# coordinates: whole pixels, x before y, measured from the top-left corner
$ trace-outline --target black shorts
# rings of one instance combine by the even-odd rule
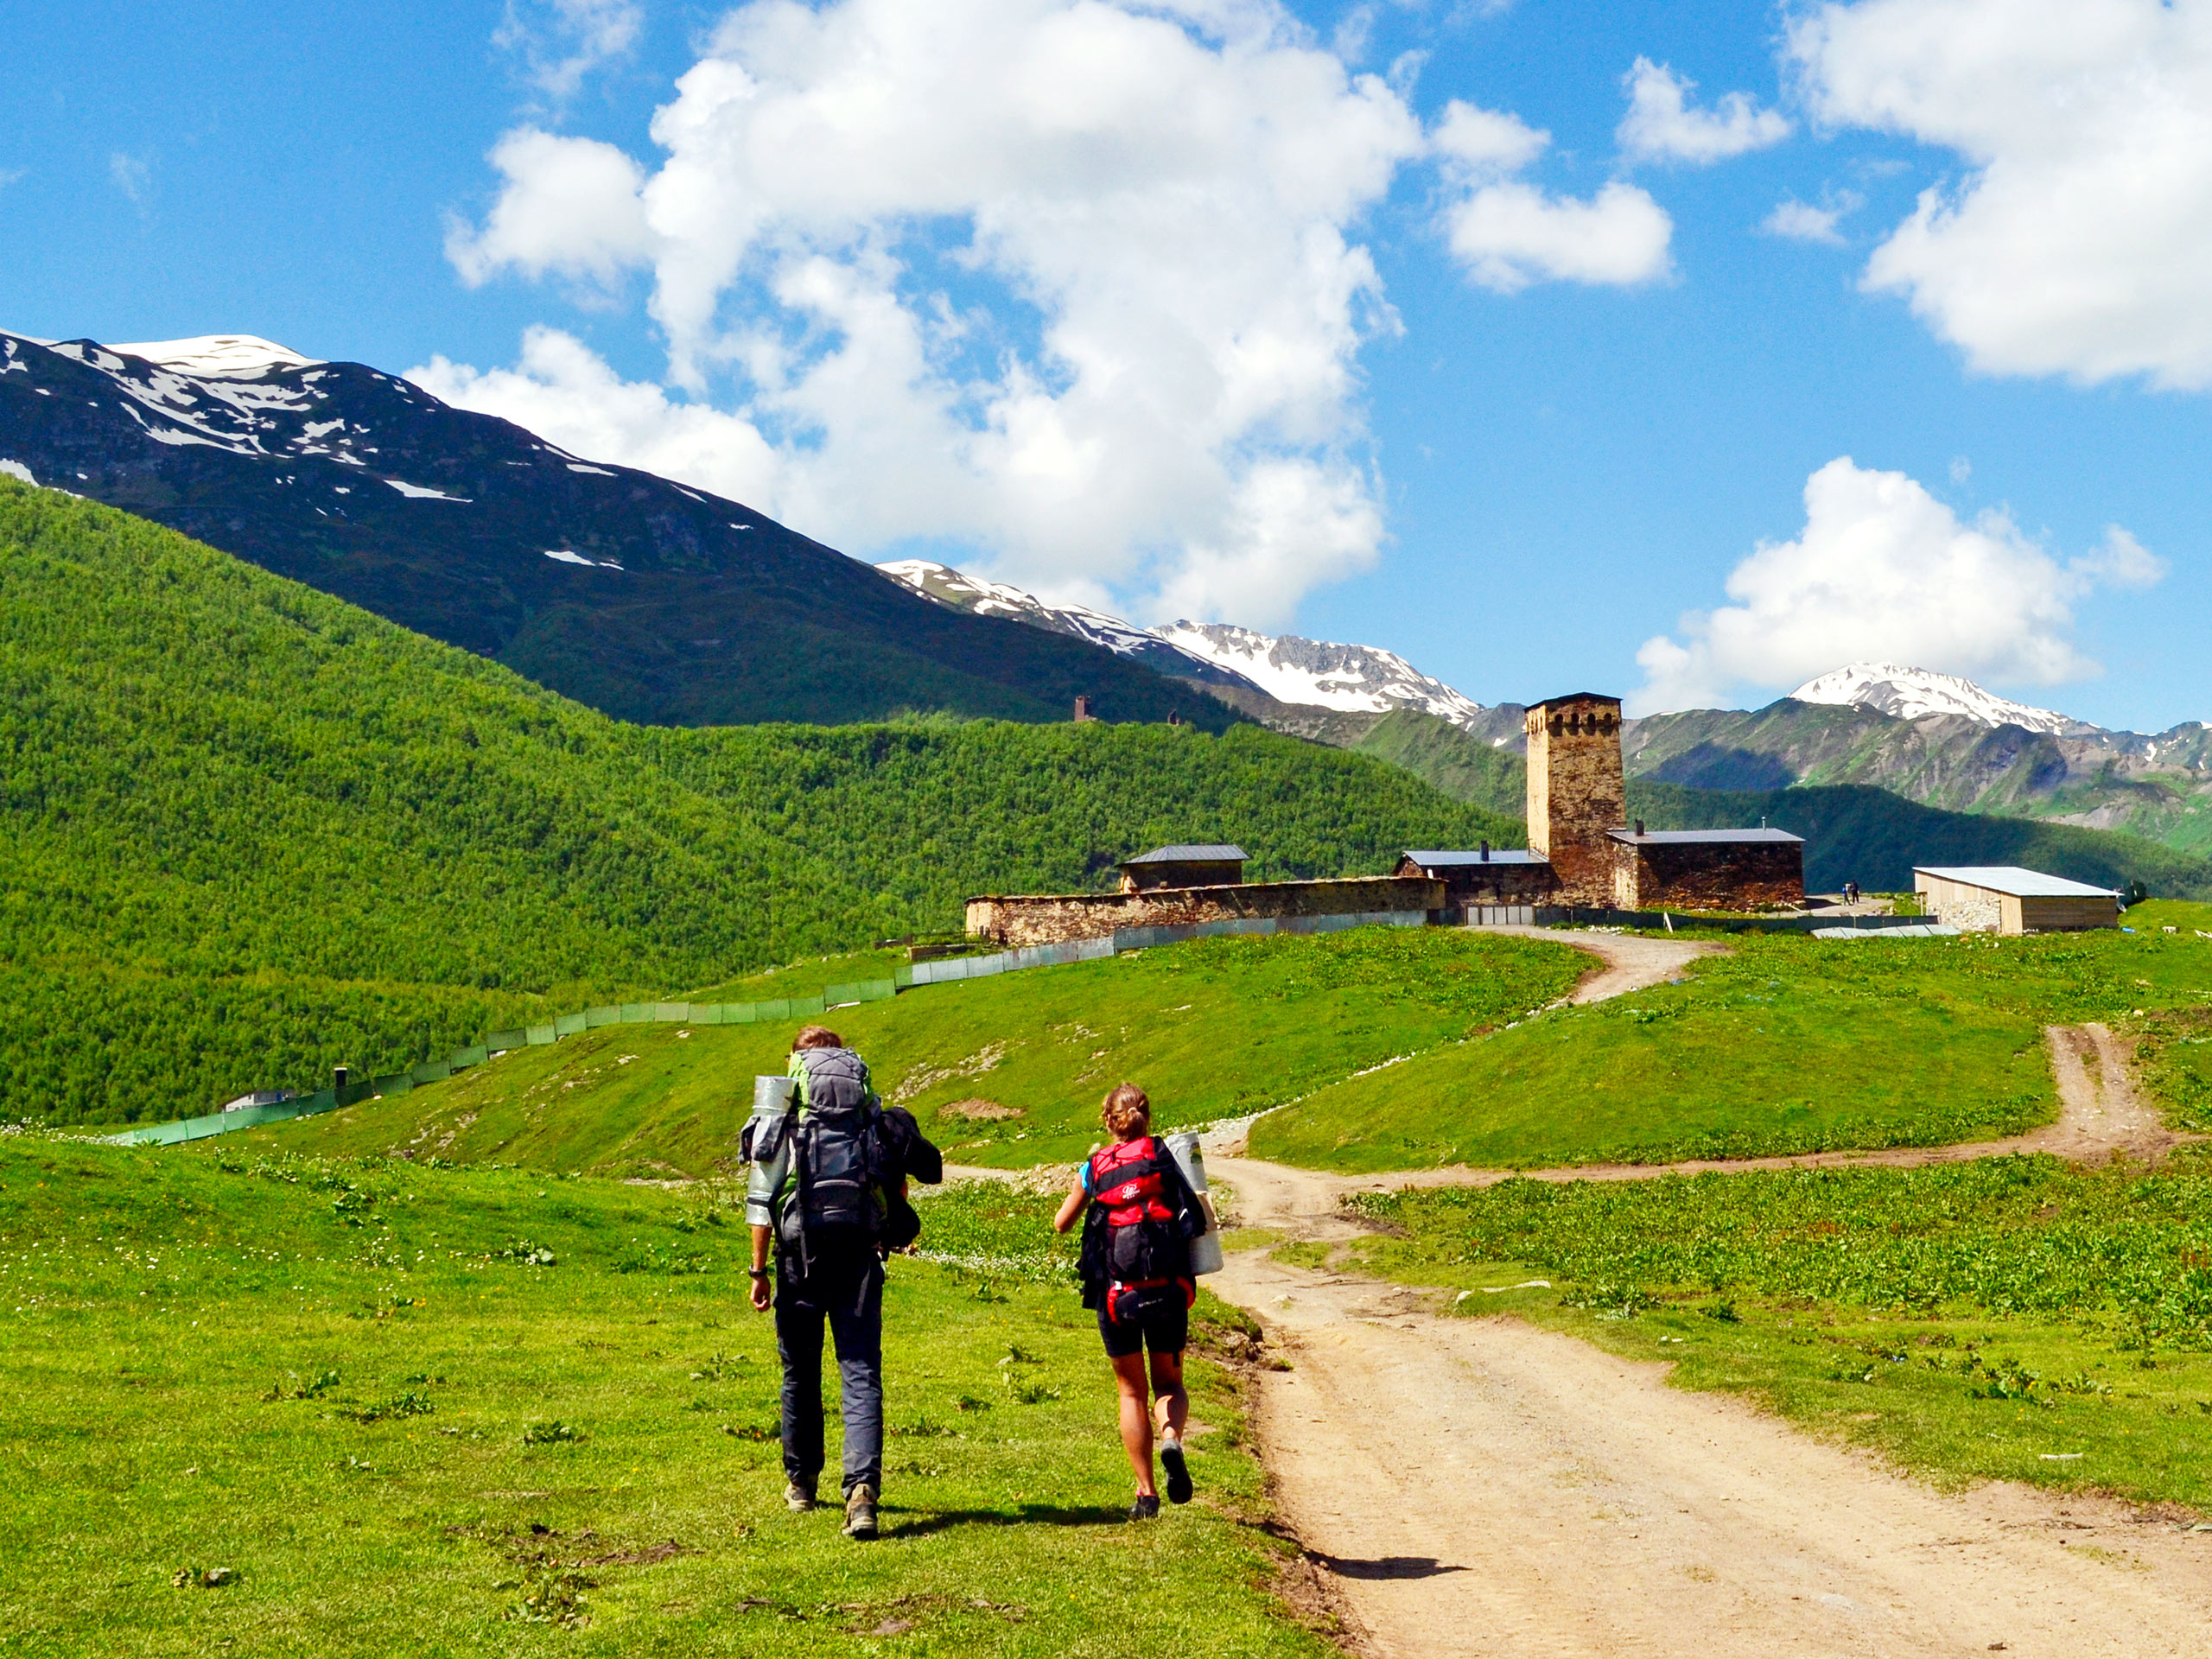
[[[1110,1317],[1109,1308],[1103,1301],[1097,1314],[1100,1332],[1108,1357],[1116,1358],[1134,1356],[1147,1349],[1154,1355],[1182,1353],[1188,1341],[1188,1306],[1179,1287],[1172,1287],[1132,1319],[1116,1321]]]

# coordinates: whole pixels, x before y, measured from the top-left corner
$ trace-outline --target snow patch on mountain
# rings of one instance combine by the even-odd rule
[[[1421,672],[1397,654],[1377,647],[1316,641],[1293,636],[1271,637],[1235,626],[1179,621],[1152,632],[1162,639],[1253,680],[1278,701],[1357,712],[1384,712],[1401,708],[1414,709],[1467,727],[1484,714],[1484,707],[1440,680]]]
[[[319,362],[274,342],[251,335],[222,334],[156,342],[118,343],[108,347],[113,352],[141,359],[192,375],[207,377],[255,376],[270,368],[302,368],[314,366]]]
[[[1788,695],[1796,701],[1818,704],[1864,707],[1897,718],[1915,720],[1932,715],[1961,716],[1993,728],[2008,724],[2052,735],[2086,735],[2101,729],[2059,713],[1999,696],[1961,677],[1891,664],[1853,664],[1813,678]]]
[[[29,467],[21,461],[8,458],[0,458],[0,474],[4,474],[16,478],[25,484],[35,486],[37,480]]]

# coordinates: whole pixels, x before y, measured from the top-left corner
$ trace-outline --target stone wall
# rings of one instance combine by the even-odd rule
[[[969,936],[1007,947],[1060,943],[1105,936],[1122,927],[1185,925],[1243,918],[1284,918],[1436,910],[1446,903],[1444,883],[1427,879],[1393,876],[1300,882],[1259,883],[1095,894],[976,897],[966,903],[966,931]]]
[[[1784,841],[1662,842],[1610,841],[1613,856],[1612,903],[1624,910],[1643,910],[1661,907],[1744,911],[1775,906],[1802,906],[1804,898],[1802,842]]]
[[[2005,918],[2002,896],[1991,890],[1921,874],[1916,875],[1916,888],[1923,911],[1942,923],[1968,931],[2004,931]]]
[[[1626,824],[1618,699],[1586,694],[1535,704],[1527,713],[1527,825],[1530,849],[1548,857],[1556,884],[1554,903],[1601,907],[1614,901],[1613,861],[1609,831]]]
[[[1451,866],[1439,873],[1443,875],[1449,903],[1458,905],[1548,905],[1555,902],[1556,880],[1549,864],[1541,862],[1496,861],[1472,864]]]

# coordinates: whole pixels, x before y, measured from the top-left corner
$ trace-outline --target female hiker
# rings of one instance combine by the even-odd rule
[[[1190,1307],[1196,1297],[1188,1242],[1206,1230],[1206,1215],[1166,1145],[1150,1133],[1150,1103],[1141,1088],[1122,1083],[1105,1096],[1101,1120],[1115,1142],[1088,1158],[1055,1218],[1055,1230],[1065,1234],[1090,1205],[1079,1259],[1085,1306],[1096,1308],[1099,1328],[1118,1383],[1120,1433],[1135,1475],[1137,1493],[1128,1516],[1132,1522],[1157,1516],[1160,1501],[1154,1474],[1154,1427],[1147,1386],[1157,1398],[1159,1454],[1171,1503],[1189,1502],[1193,1490],[1181,1439],[1189,1406],[1182,1372]]]

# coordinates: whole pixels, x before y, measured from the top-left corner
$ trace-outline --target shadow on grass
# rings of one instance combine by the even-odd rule
[[[915,1516],[884,1526],[882,1535],[887,1538],[919,1537],[963,1526],[1018,1527],[1022,1526],[1091,1527],[1127,1524],[1125,1514],[1116,1510],[1025,1503],[1014,1509],[940,1510]],[[887,1522],[891,1511],[884,1512]]]

